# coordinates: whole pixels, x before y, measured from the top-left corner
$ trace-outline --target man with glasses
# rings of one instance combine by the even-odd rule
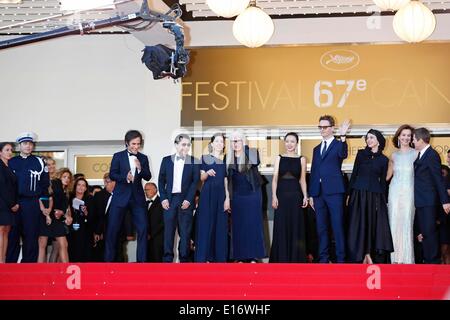
[[[137,231],[137,262],[146,262],[147,258],[147,229],[148,223],[147,218],[146,201],[142,181],[152,179],[147,156],[139,152],[143,143],[143,139],[141,133],[136,130],[129,130],[125,136],[125,141],[126,149],[120,152],[115,153],[111,162],[110,177],[116,184],[111,200],[105,238],[106,243],[105,258],[105,262],[113,262],[116,256],[116,252],[118,244],[118,237],[127,209],[131,212],[132,219]]]
[[[158,185],[160,193],[161,203],[164,210],[164,251],[163,262],[173,262],[174,256],[174,243],[175,231],[178,227],[178,232],[180,237],[179,248],[179,258],[180,262],[190,262],[190,243],[193,218],[194,198],[200,176],[198,160],[188,154],[191,146],[190,137],[185,134],[179,134],[174,141],[176,153],[163,158],[160,169]]]
[[[333,117],[329,115],[320,116],[318,128],[322,137],[322,142],[314,148],[309,187],[310,203],[316,213],[317,229],[319,244],[319,263],[329,263],[329,226],[331,221],[336,247],[337,262],[341,263],[345,262],[345,243],[343,221],[345,186],[341,168],[343,160],[348,157],[348,146],[345,139],[347,131],[350,127],[350,121],[345,121],[340,128],[340,141],[334,138],[334,131],[335,121]]]

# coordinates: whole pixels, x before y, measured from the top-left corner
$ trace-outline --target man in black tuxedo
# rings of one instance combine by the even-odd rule
[[[420,153],[414,163],[414,194],[417,224],[419,231],[423,238],[422,242],[424,259],[424,263],[440,263],[439,242],[436,220],[437,220],[440,204],[448,215],[450,211],[450,205],[444,184],[441,175],[441,163],[439,155],[429,144],[431,136],[429,131],[425,128],[419,128],[414,131],[413,141],[415,148]]]
[[[148,262],[163,262],[164,246],[164,219],[163,214],[164,210],[161,204],[160,198],[157,194],[157,187],[155,183],[150,182],[145,185],[145,191],[147,202],[148,219],[149,223],[148,232],[148,249],[147,258]]]
[[[125,141],[126,149],[114,154],[111,162],[110,171],[110,177],[116,184],[111,202],[105,240],[105,262],[112,262],[116,255],[116,248],[121,226],[127,211],[131,212],[131,217],[137,232],[137,245],[136,256],[137,262],[146,262],[147,258],[147,229],[148,225],[144,190],[142,186],[142,180],[149,181],[152,176],[150,171],[148,157],[139,151],[144,143],[142,135],[138,130],[129,130],[125,136]]]

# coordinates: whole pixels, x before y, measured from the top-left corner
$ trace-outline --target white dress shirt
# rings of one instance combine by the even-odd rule
[[[106,215],[110,206],[113,194],[111,193],[108,199],[107,204],[105,208],[105,212],[104,214]]]
[[[136,170],[137,166],[136,165],[136,161],[134,161],[138,158],[134,155],[130,155],[132,154],[128,153],[128,157],[130,166],[131,174],[133,175],[133,179],[134,181],[134,177]],[[140,173],[140,170],[138,170],[138,173]]]
[[[175,154],[174,163],[173,182],[172,193],[181,193],[182,189],[181,186],[182,182],[182,178],[185,161],[185,157],[184,159],[176,158],[180,156]]]
[[[421,159],[423,155],[430,146],[430,145],[429,143],[426,147],[421,150],[419,155],[419,159]]]
[[[333,141],[336,138],[333,136],[325,140],[322,140],[321,145],[321,153],[320,153],[321,155],[328,149],[330,145]],[[324,143],[326,140],[327,146],[326,144],[326,149],[324,150],[323,151],[324,147]]]
[[[147,209],[150,209],[155,200],[157,196],[157,194],[155,194],[152,198],[148,199],[147,197],[147,201],[151,200],[149,201],[151,201],[148,205]]]

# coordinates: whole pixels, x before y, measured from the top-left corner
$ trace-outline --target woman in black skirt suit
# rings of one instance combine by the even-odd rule
[[[43,214],[41,221],[39,243],[39,253],[38,262],[46,262],[46,251],[48,239],[50,237],[56,239],[58,251],[59,262],[69,262],[68,251],[68,243],[66,237],[68,233],[68,225],[72,223],[71,213],[68,209],[69,205],[69,194],[72,189],[73,176],[71,172],[68,168],[61,168],[57,173],[57,178],[51,181],[51,187],[49,191],[48,197],[44,197],[40,199],[41,210]]]
[[[3,142],[0,145],[0,263],[5,263],[6,253],[8,245],[8,236],[12,225],[14,225],[14,213],[18,212],[19,206],[17,202],[18,198],[18,194],[17,181],[15,176],[11,169],[8,166],[8,161],[12,158],[14,147],[13,143]]]
[[[365,137],[367,148],[358,151],[355,162],[349,185],[350,198],[349,201],[349,206],[348,249],[348,260],[351,262],[362,263],[389,263],[390,253],[394,251],[392,238],[388,219],[386,195],[387,188],[386,179],[389,159],[382,154],[385,144],[385,139],[379,130],[370,129]]]

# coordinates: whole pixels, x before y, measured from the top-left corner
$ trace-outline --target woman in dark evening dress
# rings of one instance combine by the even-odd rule
[[[260,164],[259,155],[257,149],[252,149],[245,145],[245,136],[239,132],[234,132],[231,137],[232,150],[227,157],[227,168],[228,184],[231,201],[232,239],[231,258],[241,262],[254,262],[267,256],[264,243],[263,219],[262,204],[262,178],[259,173],[258,166]]]
[[[51,191],[49,194],[47,199],[41,198],[40,203],[41,206],[47,208],[47,210],[40,210],[47,213],[42,215],[41,219],[39,243],[39,250],[38,263],[46,262],[47,253],[46,252],[48,238],[55,238],[57,245],[59,262],[69,262],[67,236],[69,229],[68,227],[71,223],[71,213],[68,209],[69,205],[69,193],[71,190],[73,179],[71,171],[67,168],[61,168],[57,173],[56,178],[51,181]]]
[[[274,215],[273,238],[269,262],[290,263],[288,262],[306,262],[305,225],[304,208],[308,206],[308,201],[306,181],[306,161],[304,157],[298,156],[296,150],[298,143],[298,134],[291,132],[284,137],[286,152],[284,156],[280,155],[275,161],[272,188],[272,206],[275,210]]]
[[[349,190],[350,194],[349,205],[348,252],[348,260],[351,262],[362,263],[389,263],[390,253],[394,251],[388,216],[386,196],[386,178],[388,167],[388,158],[382,154],[385,144],[385,139],[379,130],[370,129],[365,137],[367,148],[358,151],[349,185]]]
[[[228,211],[230,208],[230,201],[227,188],[226,165],[223,160],[223,154],[225,139],[222,133],[213,135],[209,146],[211,154],[202,156],[202,161],[200,169],[201,179],[204,183],[200,195],[198,208],[196,212],[195,245],[195,262],[226,262],[228,258]]]
[[[77,178],[74,183],[74,190],[69,202],[73,221],[70,227],[68,238],[69,250],[69,258],[70,262],[88,262],[91,258],[91,254],[93,246],[93,231],[92,233],[90,224],[92,208],[92,196],[90,196],[88,188],[89,188],[88,182],[83,178]]]
[[[14,214],[19,210],[18,199],[18,194],[17,179],[13,172],[8,166],[8,162],[12,158],[14,147],[14,143],[3,142],[5,143],[0,143],[0,263],[5,263],[6,256],[6,252],[8,245],[8,236],[12,225],[14,225]]]

